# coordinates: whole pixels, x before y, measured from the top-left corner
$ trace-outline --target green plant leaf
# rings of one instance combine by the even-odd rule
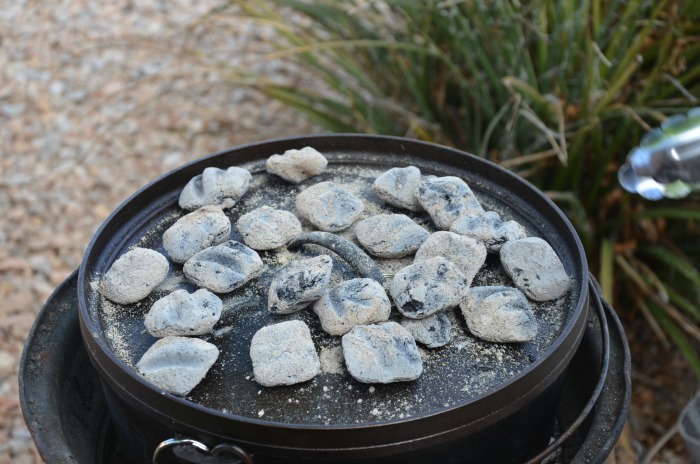
[[[650,311],[664,329],[674,343],[683,354],[688,361],[696,376],[700,378],[700,359],[696,351],[683,334],[673,322],[664,312],[662,309],[652,302],[648,302],[648,307]]]
[[[599,280],[604,298],[608,301],[614,301],[613,297],[614,281],[614,263],[613,242],[608,239],[603,239],[601,246],[601,252],[600,263]]]
[[[673,341],[687,353],[688,345],[670,331],[682,329],[687,333],[697,335],[700,279],[697,267],[700,262],[700,210],[692,201],[650,203],[622,192],[617,180],[619,166],[644,133],[671,115],[685,113],[700,97],[700,57],[700,22],[690,16],[684,0],[541,0],[530,2],[453,0],[388,0],[381,2],[326,0],[236,0],[229,11],[222,7],[196,25],[198,29],[226,14],[244,15],[275,31],[266,59],[282,61],[299,70],[304,85],[287,85],[234,69],[226,72],[226,60],[194,53],[197,63],[206,63],[238,85],[252,86],[305,114],[329,130],[344,132],[365,132],[416,137],[453,146],[491,159],[516,170],[548,194],[565,211],[583,242],[593,270],[597,269],[606,297],[625,302],[620,309],[643,293],[668,320],[662,324],[650,307],[644,315],[654,315]]]
[[[692,282],[695,285],[700,289],[700,273],[694,265],[671,251],[667,248],[659,246],[650,245],[642,247],[640,251],[657,259],[663,263],[669,266]]]
[[[683,206],[673,207],[667,207],[651,208],[638,212],[634,213],[632,217],[634,220],[638,220],[642,218],[661,218],[670,219],[693,220],[700,220],[700,207],[694,204],[688,204]]]

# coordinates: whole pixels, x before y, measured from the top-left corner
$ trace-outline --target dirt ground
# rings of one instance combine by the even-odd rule
[[[59,0],[52,2],[17,1],[0,3],[0,463],[28,464],[41,462],[21,414],[17,384],[18,364],[25,339],[41,307],[56,286],[78,267],[91,235],[111,211],[139,187],[175,167],[210,153],[252,141],[321,131],[302,116],[256,93],[253,89],[232,84],[221,70],[202,64],[190,51],[191,41],[216,56],[223,49],[229,51],[227,65],[259,70],[281,79],[300,79],[295,70],[259,61],[264,48],[267,31],[240,20],[216,32],[188,29],[189,24],[218,2],[211,0],[117,0],[109,3],[92,0]],[[698,387],[679,354],[659,344],[632,311],[624,320],[632,342],[634,392],[632,410],[627,430],[609,462],[638,462],[673,427],[680,409]],[[691,462],[677,434],[650,461],[661,463],[686,463]]]

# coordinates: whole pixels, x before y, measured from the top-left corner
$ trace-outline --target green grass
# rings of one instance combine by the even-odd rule
[[[200,20],[214,28],[221,18],[234,17],[274,28],[278,38],[266,58],[295,64],[313,78],[314,86],[286,86],[237,70],[230,70],[232,80],[252,86],[298,110],[331,131],[371,133],[406,136],[454,146],[502,164],[530,180],[565,209],[577,229],[606,296],[629,317],[646,317],[662,343],[672,341],[685,355],[699,377],[700,363],[698,356],[700,313],[699,232],[700,208],[696,200],[650,203],[622,192],[617,183],[616,170],[644,133],[665,119],[699,104],[700,86],[700,25],[691,2],[676,0],[537,0],[525,2],[499,0],[367,1],[311,0],[272,0],[249,2],[241,0],[225,4]]]

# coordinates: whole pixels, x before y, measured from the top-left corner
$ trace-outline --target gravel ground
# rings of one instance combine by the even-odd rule
[[[19,404],[17,378],[19,356],[34,319],[53,289],[78,267],[91,236],[108,214],[133,192],[156,177],[190,160],[239,144],[282,136],[320,132],[301,116],[247,88],[235,87],[184,52],[186,26],[217,3],[213,1],[155,0],[109,2],[68,0],[52,2],[0,2],[0,11],[0,229],[0,464],[41,462],[23,420]],[[234,33],[199,35],[196,41],[213,52],[224,45],[237,52],[230,65],[256,64],[268,32],[241,22]],[[289,71],[271,62],[269,72],[289,79]]]
[[[0,5],[0,237],[0,464],[41,463],[21,415],[17,382],[18,362],[26,335],[42,305],[56,286],[77,268],[92,234],[109,213],[132,193],[152,179],[188,161],[218,150],[248,142],[283,136],[320,132],[304,117],[262,96],[250,87],[234,86],[221,68],[191,52],[193,44],[231,66],[256,70],[282,80],[299,79],[294,69],[259,60],[271,32],[242,21],[229,22],[215,30],[191,25],[218,2],[211,0],[147,0],[103,2],[84,0],[36,2],[18,0]],[[638,353],[655,357],[656,362],[635,365],[636,386],[632,420],[611,462],[632,462],[671,427],[679,409],[695,388],[690,381],[677,388],[673,378],[691,379],[686,365],[670,350],[660,353]],[[677,436],[654,462],[690,462]],[[646,337],[644,328],[634,329]]]

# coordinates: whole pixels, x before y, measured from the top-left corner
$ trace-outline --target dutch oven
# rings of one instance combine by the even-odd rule
[[[165,174],[131,196],[108,217],[89,244],[76,282],[80,329],[87,354],[99,378],[115,435],[128,462],[221,462],[224,457],[235,462],[274,463],[523,462],[543,454],[556,431],[568,369],[590,323],[589,307],[598,308],[598,320],[605,320],[600,299],[589,277],[584,250],[570,222],[549,199],[526,181],[494,164],[455,149],[400,138],[358,135],[331,135],[288,138],[252,144],[210,155]],[[470,337],[426,358],[424,374],[415,382],[370,386],[355,381],[347,374],[322,374],[306,384],[265,389],[254,382],[248,348],[253,332],[277,320],[265,310],[261,295],[269,282],[262,278],[257,287],[229,295],[229,314],[222,319],[229,329],[210,339],[223,353],[205,379],[185,398],[174,396],[147,382],[133,370],[133,364],[155,340],[143,331],[142,319],[149,300],[113,312],[100,297],[95,284],[117,258],[135,245],[162,251],[161,233],[183,214],[176,202],[185,183],[208,167],[244,166],[254,175],[249,199],[227,213],[233,216],[270,202],[283,209],[293,209],[293,197],[282,181],[264,173],[267,157],[311,145],[329,160],[328,170],[310,183],[326,180],[367,186],[366,201],[391,209],[372,197],[370,186],[376,175],[392,167],[418,166],[423,174],[464,178],[486,209],[522,223],[531,235],[543,237],[556,252],[573,282],[564,299],[535,308],[540,330],[534,342],[494,347]],[[589,413],[605,382],[606,360],[588,404],[582,410]],[[353,269],[339,261],[336,272],[353,278]],[[305,315],[315,337],[321,337],[317,322]],[[579,426],[583,416],[561,435],[566,438]],[[487,266],[498,267],[497,258],[490,257]],[[312,247],[299,253],[319,254]],[[177,281],[177,266],[171,277]]]

